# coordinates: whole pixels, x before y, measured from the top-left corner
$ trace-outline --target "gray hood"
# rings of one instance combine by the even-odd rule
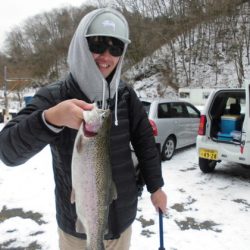
[[[103,101],[106,103],[106,101],[109,97],[109,88],[108,84],[106,80],[103,76],[95,63],[91,53],[89,50],[87,40],[85,36],[88,30],[89,26],[95,17],[101,13],[107,12],[111,12],[116,15],[123,20],[124,20],[124,24],[128,27],[127,21],[125,19],[119,12],[109,8],[104,8],[95,10],[84,16],[79,25],[71,41],[68,53],[68,63],[70,71],[82,91],[92,102]],[[110,83],[110,98],[113,98],[118,88],[120,80],[122,63],[123,63],[125,53],[127,49],[127,44],[125,44],[124,50],[115,70],[113,77]]]

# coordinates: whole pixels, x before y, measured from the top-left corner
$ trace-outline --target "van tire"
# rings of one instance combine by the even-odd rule
[[[165,160],[170,160],[174,154],[175,152],[176,142],[174,137],[173,136],[169,136],[166,140],[163,146],[162,150],[162,154],[161,154],[163,162]]]
[[[214,171],[215,167],[217,162],[213,160],[203,159],[205,158],[199,158],[199,166],[202,172],[205,173],[210,173]]]

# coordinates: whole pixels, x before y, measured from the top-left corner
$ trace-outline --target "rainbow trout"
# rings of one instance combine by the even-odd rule
[[[87,250],[104,250],[104,244],[103,242],[104,236],[107,231],[107,223],[110,203],[117,198],[117,194],[115,185],[112,179],[112,174],[111,170],[109,146],[111,121],[111,114],[110,110],[103,110],[95,107],[90,111],[84,111],[84,121],[81,125],[76,137],[73,151],[72,162],[72,189],[71,202],[75,203],[77,216],[76,227],[76,232],[87,234]]]

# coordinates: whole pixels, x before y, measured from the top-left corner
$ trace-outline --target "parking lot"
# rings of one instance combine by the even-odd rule
[[[195,146],[178,151],[170,161],[163,162],[162,167],[166,185],[164,188],[168,195],[168,213],[164,218],[164,237],[166,249],[191,250],[197,249],[230,250],[236,249],[245,250],[249,249],[250,240],[248,231],[250,222],[250,168],[228,162],[219,163],[212,174],[205,174],[200,171],[198,164],[198,159]],[[148,222],[152,219],[157,223],[157,214],[153,215],[147,212],[149,195],[145,193],[139,204],[139,211],[137,216],[141,222],[143,217]],[[154,226],[149,226],[147,231],[143,227],[141,231],[150,235],[155,239],[155,246],[159,242],[158,237],[158,232]],[[146,239],[140,248],[133,247],[132,250],[141,249],[147,249],[147,244],[150,244],[150,240]],[[155,229],[150,232],[150,227]]]

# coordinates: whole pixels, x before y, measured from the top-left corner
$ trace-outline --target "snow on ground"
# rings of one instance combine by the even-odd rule
[[[213,174],[204,174],[199,170],[197,154],[194,146],[178,151],[170,161],[163,162],[162,167],[166,184],[164,188],[168,195],[168,214],[164,216],[164,244],[166,250],[236,250],[234,249],[245,250],[249,249],[250,241],[249,235],[250,213],[250,170],[237,164],[227,163],[220,163]],[[51,162],[50,149],[48,147],[20,167],[8,168],[0,160],[0,249],[41,249],[58,250],[57,226],[55,219],[54,192],[54,186]],[[139,201],[137,217],[133,225],[133,232],[131,246],[131,250],[159,249],[158,215],[151,204],[149,194],[144,190],[143,194]]]

